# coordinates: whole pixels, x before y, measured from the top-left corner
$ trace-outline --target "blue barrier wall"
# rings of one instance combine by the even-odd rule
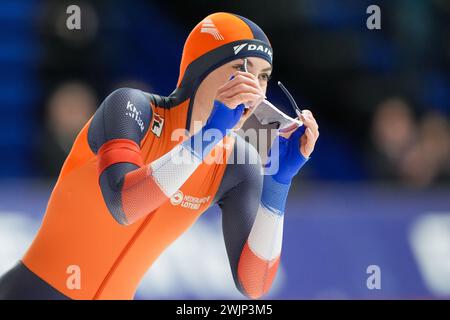
[[[304,186],[300,185],[300,189],[291,191],[286,212],[282,264],[272,291],[267,298],[304,299],[330,298],[335,299],[422,298],[450,298],[450,192],[450,190],[439,189],[426,191],[402,190],[387,187],[381,188],[358,185],[324,185]],[[193,227],[164,252],[142,281],[136,298],[166,299],[179,298],[205,299],[210,298],[242,298],[233,285],[221,233],[220,210],[216,207],[206,212]],[[6,271],[25,251],[40,223],[51,189],[50,185],[14,180],[0,185],[0,272]],[[380,268],[381,289],[368,289],[367,280],[370,276],[366,269],[373,264]]]

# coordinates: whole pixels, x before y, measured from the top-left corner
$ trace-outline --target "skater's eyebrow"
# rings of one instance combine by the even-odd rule
[[[268,67],[261,70],[262,71],[270,71],[272,70],[272,66],[270,66]],[[254,66],[252,62],[251,61],[247,59],[247,64],[252,67]]]

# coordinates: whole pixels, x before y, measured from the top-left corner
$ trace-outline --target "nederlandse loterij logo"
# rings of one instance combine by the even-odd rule
[[[183,191],[178,190],[170,199],[171,204],[176,205],[178,205],[183,201],[184,195],[182,192]]]
[[[246,48],[247,51],[260,51],[265,53],[271,57],[272,59],[272,52],[270,48],[266,46],[264,46],[260,44],[252,44],[244,43],[233,47],[234,51],[235,56],[236,55],[245,48]]]
[[[224,38],[219,31],[211,19],[204,19],[201,26],[201,33],[206,33],[210,34],[217,40],[224,40]]]
[[[180,205],[185,208],[195,210],[199,209],[201,205],[209,201],[210,197],[210,196],[203,197],[201,198],[195,197],[188,195],[184,195],[182,191],[178,190],[170,199],[171,204],[175,206]]]

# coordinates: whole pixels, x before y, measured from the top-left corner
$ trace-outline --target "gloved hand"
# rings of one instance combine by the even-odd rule
[[[231,129],[237,124],[241,117],[244,111],[244,104],[239,104],[236,108],[232,109],[227,106],[223,103],[215,99],[213,108],[209,117],[204,127],[203,126],[203,131],[210,129],[217,129],[221,132],[224,137],[227,129]]]
[[[230,80],[219,88],[216,95],[211,113],[204,126],[201,130],[189,139],[186,143],[197,155],[203,159],[219,141],[223,139],[229,129],[234,128],[238,123],[244,113],[245,108],[244,103],[251,106],[255,105],[261,101],[265,96],[258,84],[255,82],[255,78],[249,74],[244,72],[236,72],[230,79]]]
[[[256,77],[250,73],[238,71],[223,85],[218,89],[215,99],[214,106],[207,124],[208,128],[212,127],[218,129],[223,132],[224,128],[229,129],[233,128],[238,123],[245,111],[245,106],[249,108],[253,108],[258,105],[265,97],[264,93],[259,84]],[[230,112],[229,108],[234,111],[234,113]],[[223,108],[224,105],[228,108]]]
[[[272,167],[278,167],[278,170],[272,176],[273,179],[282,184],[290,184],[292,179],[309,159],[304,157],[300,151],[300,139],[305,132],[306,127],[304,125],[299,127],[294,131],[288,139],[282,136],[277,136],[273,143],[268,155],[269,162],[265,165],[266,169]]]

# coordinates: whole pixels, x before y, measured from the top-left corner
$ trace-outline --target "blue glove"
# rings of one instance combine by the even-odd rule
[[[274,156],[274,159],[271,158],[273,148],[276,147],[276,140],[272,145],[271,149],[269,151],[269,156],[270,162],[265,165],[266,168],[277,164],[278,161],[278,171],[271,177],[276,181],[282,184],[289,184],[294,176],[298,173],[301,168],[309,159],[303,156],[300,151],[300,138],[304,133],[306,129],[304,125],[298,128],[288,139],[281,136],[277,136],[279,149],[278,152],[278,157]]]
[[[234,110],[228,107],[220,101],[215,100],[211,113],[204,127],[197,133],[189,139],[184,142],[200,159],[204,159],[210,152],[218,142],[222,140],[226,134],[226,131],[233,128],[239,121],[244,111],[244,105],[240,104]],[[211,129],[210,135],[204,133]]]
[[[234,109],[230,108],[218,100],[214,100],[214,105],[210,115],[203,129],[205,131],[209,129],[217,129],[221,132],[224,137],[227,129],[231,129],[237,124],[241,117],[244,111],[244,104],[240,104]]]

